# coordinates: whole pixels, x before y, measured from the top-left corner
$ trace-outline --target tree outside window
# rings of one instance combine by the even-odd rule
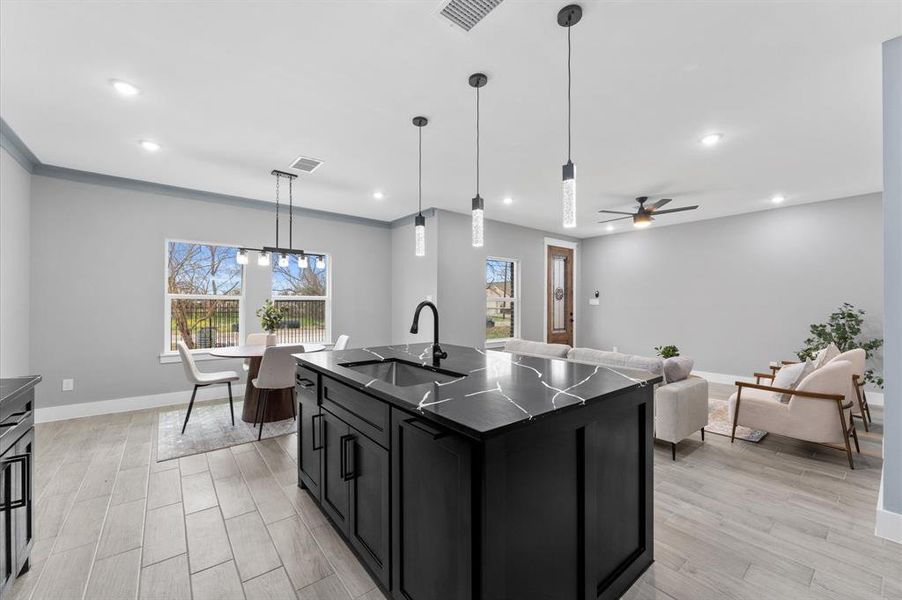
[[[488,258],[486,262],[486,340],[501,340],[519,337],[519,320],[517,315],[518,301],[518,262],[510,259]]]

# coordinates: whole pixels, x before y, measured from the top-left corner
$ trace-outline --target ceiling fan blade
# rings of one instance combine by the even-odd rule
[[[696,205],[692,205],[694,206],[690,206],[665,210],[661,211],[655,211],[654,215],[658,215],[672,213],[685,211],[697,209],[700,206]]]
[[[660,208],[673,200],[668,198],[666,199],[661,199],[657,201],[646,207],[649,212],[654,211]]]
[[[623,220],[632,218],[632,214],[631,216],[617,218],[604,221],[599,221],[600,224]]]
[[[636,213],[620,211],[606,210],[600,210],[597,212],[601,213],[614,214],[628,215],[632,216]]]

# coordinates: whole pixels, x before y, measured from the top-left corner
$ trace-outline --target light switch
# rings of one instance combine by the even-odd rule
[[[68,378],[62,380],[62,391],[74,391],[74,379]]]

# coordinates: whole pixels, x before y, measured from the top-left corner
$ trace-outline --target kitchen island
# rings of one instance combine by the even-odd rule
[[[652,463],[653,385],[661,379],[648,373],[448,345],[446,358],[434,365],[429,343],[297,355],[299,485],[306,487],[384,589],[396,600],[501,600],[618,598],[652,562]]]

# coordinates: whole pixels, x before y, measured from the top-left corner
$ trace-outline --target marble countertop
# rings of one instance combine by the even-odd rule
[[[441,370],[455,373],[462,376],[446,382],[399,387],[348,368],[342,364],[378,360],[396,360],[413,364],[431,366],[431,344],[419,343],[294,355],[298,363],[393,404],[448,425],[461,432],[479,438],[488,437],[512,426],[520,425],[556,411],[574,408],[589,402],[603,401],[630,389],[659,382],[662,377],[643,371],[576,363],[561,359],[542,358],[447,344],[441,346],[449,355],[438,365]]]
[[[35,386],[42,380],[42,376],[38,375],[26,376],[10,378],[4,378],[0,379],[0,405],[9,398],[18,393],[24,390]]]

